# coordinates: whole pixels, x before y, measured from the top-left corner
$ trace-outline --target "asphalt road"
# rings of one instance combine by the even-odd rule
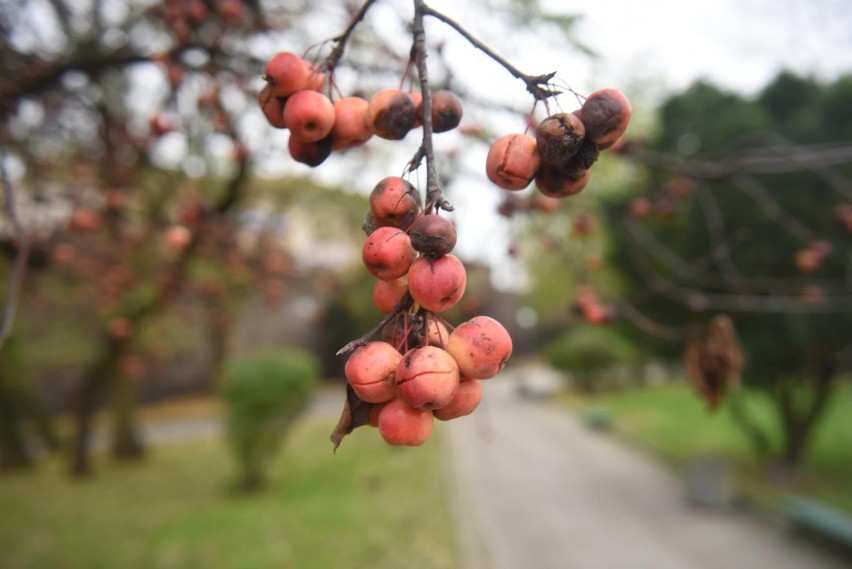
[[[732,509],[718,510],[699,509],[686,501],[681,479],[646,455],[615,440],[612,436],[590,430],[576,417],[542,403],[518,397],[516,387],[519,375],[534,380],[535,369],[508,370],[486,384],[483,405],[472,415],[444,426],[448,441],[449,467],[461,537],[465,569],[770,569],[837,569],[847,566],[786,531]]]

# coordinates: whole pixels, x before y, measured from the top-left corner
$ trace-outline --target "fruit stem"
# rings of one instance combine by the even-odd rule
[[[422,102],[422,117],[423,141],[418,155],[426,158],[426,213],[432,212],[433,208],[435,214],[441,209],[452,211],[453,207],[444,197],[437,180],[433,143],[432,100],[428,77],[428,70],[426,59],[424,16],[429,10],[424,0],[414,0],[413,43],[411,55],[417,68],[421,86]]]
[[[408,310],[413,304],[413,299],[408,291],[396,306],[378,323],[365,334],[359,338],[353,340],[347,344],[336,353],[338,356],[347,354],[362,346],[367,344],[378,332],[400,314]]]
[[[506,60],[500,56],[485,44],[479,40],[453,19],[423,4],[423,14],[436,18],[449,26],[466,39],[473,45],[499,64],[515,77],[525,82],[527,90],[533,95],[536,100],[545,100],[562,92],[548,87],[549,81],[555,77],[556,72],[539,75],[530,75],[523,73]]]

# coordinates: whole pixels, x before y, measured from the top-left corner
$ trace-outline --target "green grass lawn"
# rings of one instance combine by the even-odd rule
[[[377,569],[457,567],[457,548],[445,490],[445,474],[440,455],[440,431],[425,445],[414,449],[385,446],[375,430],[366,427],[354,431],[333,456],[328,436],[333,426],[325,421],[309,420],[296,425],[274,467],[268,491],[252,496],[237,496],[229,491],[235,468],[224,444],[220,439],[157,446],[143,463],[121,465],[102,459],[93,478],[81,481],[69,480],[58,461],[45,462],[31,472],[0,478],[0,569],[258,568]]]
[[[619,436],[636,443],[680,467],[692,457],[710,454],[730,457],[736,463],[743,487],[753,498],[771,503],[791,494],[801,494],[813,496],[852,512],[852,388],[841,388],[816,432],[807,462],[797,479],[783,485],[770,482],[767,466],[758,461],[747,439],[732,418],[726,405],[715,413],[708,411],[702,400],[687,385],[680,384],[603,393],[593,396],[566,395],[561,399],[565,404],[581,413],[604,410],[611,418],[613,431]],[[773,410],[768,401],[760,393],[746,392],[738,395],[745,398],[746,408],[761,424],[773,427],[773,443],[777,444],[780,438]]]

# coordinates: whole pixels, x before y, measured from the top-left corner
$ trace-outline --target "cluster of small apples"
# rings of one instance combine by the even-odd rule
[[[589,323],[595,325],[601,325],[610,322],[615,319],[616,313],[614,307],[605,305],[601,303],[594,289],[587,286],[582,286],[578,288],[573,306],[574,311],[585,319]]]
[[[288,146],[291,156],[297,161],[312,167],[318,166],[335,151],[341,151],[362,145],[374,135],[389,140],[401,140],[413,129],[421,125],[423,117],[422,96],[419,92],[391,88],[378,91],[368,99],[356,96],[344,97],[334,101],[322,93],[327,78],[316,65],[290,52],[279,52],[268,60],[265,70],[266,84],[259,94],[259,104],[270,126],[291,131]],[[463,112],[461,100],[451,91],[441,90],[431,93],[433,132],[438,133],[452,130],[459,125]]]
[[[435,418],[446,421],[470,414],[479,406],[482,395],[481,381],[493,377],[502,370],[512,351],[512,341],[508,332],[498,321],[486,316],[476,316],[457,326],[450,332],[438,313],[452,308],[462,298],[467,280],[465,268],[459,259],[451,254],[456,242],[456,229],[451,221],[436,214],[421,214],[418,190],[402,177],[386,177],[371,192],[366,241],[362,253],[364,265],[377,280],[372,297],[378,309],[386,313],[394,312],[409,294],[414,306],[398,314],[383,330],[382,340],[371,341],[353,351],[345,366],[347,380],[362,401],[373,404],[370,420],[388,444],[416,446],[424,443],[431,434]]]
[[[630,103],[624,94],[614,88],[606,88],[594,92],[585,100],[581,108],[571,113],[559,113],[546,117],[537,127],[535,136],[519,133],[503,135],[490,146],[486,162],[486,172],[489,179],[501,188],[514,191],[524,189],[534,180],[537,189],[547,197],[563,198],[579,193],[587,184],[590,177],[590,169],[597,159],[600,151],[613,147],[627,129],[632,110]]]

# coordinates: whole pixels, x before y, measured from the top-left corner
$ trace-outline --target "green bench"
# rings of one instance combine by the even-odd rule
[[[783,506],[784,512],[793,524],[798,527],[809,531],[835,544],[852,550],[852,516],[842,511],[810,499],[800,498],[793,498],[786,501]]]

